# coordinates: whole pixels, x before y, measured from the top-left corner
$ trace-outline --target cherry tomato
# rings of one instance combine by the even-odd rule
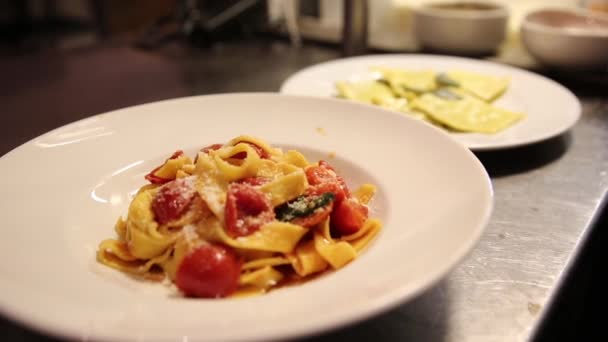
[[[186,178],[180,178],[165,184],[160,189],[155,196],[151,205],[153,213],[154,212],[156,221],[160,224],[164,224],[173,220],[179,219],[187,210],[196,194],[196,192],[191,183]]]
[[[265,150],[259,146],[253,143],[249,142],[242,141],[237,143],[244,143],[250,145],[262,159],[269,159],[270,157],[269,153]],[[238,159],[245,159],[247,155],[246,156],[246,152],[240,152],[231,157],[233,158]]]
[[[312,185],[317,185],[327,183],[332,183],[336,181],[336,177],[334,172],[321,166],[310,166],[305,169],[305,173],[309,184]]]
[[[314,166],[308,167],[305,171],[308,182],[311,186],[311,191],[316,194],[319,194],[325,192],[333,192],[336,197],[336,202],[340,202],[344,199],[350,197],[350,192],[343,178],[337,175],[333,167],[321,159],[318,166]]]
[[[145,176],[145,179],[149,181],[150,183],[155,184],[163,184],[168,182],[172,180],[173,179],[168,179],[156,176],[155,173],[158,170],[169,160],[176,159],[183,155],[183,151],[179,150],[173,153],[171,157],[166,160],[163,164],[155,168],[149,173]]]
[[[225,210],[225,221],[227,232],[233,238],[241,236],[246,236],[256,231],[266,223],[273,220],[275,216],[270,200],[265,194],[256,189],[252,186],[247,184],[232,183],[228,188]]]
[[[358,202],[354,198],[350,198],[339,203],[336,203],[332,212],[330,221],[332,230],[341,235],[347,235],[355,233],[362,227],[368,216],[368,208]]]
[[[241,267],[241,262],[232,249],[220,245],[208,244],[203,244],[186,255],[178,266],[175,282],[178,288],[187,296],[210,298],[223,297],[229,295],[235,291],[238,285]]]
[[[350,191],[345,182],[344,178],[339,175],[337,175],[337,173],[333,167],[330,164],[323,160],[320,160],[318,165],[332,171],[336,174],[336,179],[337,179],[340,186],[344,192],[346,197],[350,197]]]
[[[322,222],[329,216],[332,211],[333,201],[325,206],[317,209],[311,214],[309,216],[296,218],[291,221],[291,223],[305,227],[312,227]]]

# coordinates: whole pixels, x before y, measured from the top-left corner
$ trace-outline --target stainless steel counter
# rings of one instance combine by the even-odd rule
[[[495,191],[495,209],[489,227],[472,253],[442,282],[416,299],[384,314],[361,323],[316,337],[320,341],[346,340],[356,336],[364,340],[387,341],[525,341],[530,339],[548,310],[550,302],[589,231],[603,199],[608,195],[608,93],[601,94],[592,87],[573,87],[573,91],[582,100],[584,111],[581,120],[570,133],[539,144],[511,150],[479,153],[479,157],[490,173]],[[270,41],[219,45],[209,51],[186,51],[170,49],[161,53],[137,53],[153,58],[161,68],[173,68],[181,88],[176,95],[175,90],[135,99],[120,106],[175,96],[210,93],[246,91],[276,91],[284,79],[294,72],[309,65],[340,57],[337,49],[306,44],[300,51],[285,44]],[[27,130],[28,114],[24,114],[21,134],[12,133],[6,128],[2,129],[2,153],[39,133],[42,128]],[[112,108],[89,106],[75,111],[67,103],[54,121],[47,122],[47,126],[54,126]],[[94,51],[71,52],[67,58],[89,60]],[[125,49],[110,47],[102,50],[120,53]]]

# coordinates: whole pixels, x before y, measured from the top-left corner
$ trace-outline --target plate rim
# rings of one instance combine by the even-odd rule
[[[279,93],[294,95],[298,94],[289,92],[288,88],[297,78],[318,68],[322,68],[334,64],[340,64],[360,60],[379,58],[427,59],[440,60],[447,60],[468,63],[472,63],[489,66],[526,75],[526,76],[536,78],[549,84],[565,94],[574,106],[572,113],[567,114],[572,116],[572,120],[567,124],[562,127],[554,129],[550,132],[520,141],[489,144],[467,143],[459,142],[474,152],[478,152],[510,149],[534,144],[545,141],[566,133],[576,125],[582,114],[582,104],[576,95],[565,86],[550,78],[533,71],[502,63],[496,61],[457,56],[436,54],[404,53],[388,53],[384,54],[370,54],[340,58],[317,63],[301,69],[287,77],[281,84],[279,88]],[[454,134],[447,132],[443,132],[457,138],[458,134]],[[370,104],[362,104],[367,106],[378,107]],[[319,97],[328,98],[325,96],[317,96]]]
[[[364,309],[351,313],[341,315],[339,319],[318,324],[316,329],[312,330],[303,327],[296,331],[274,330],[264,335],[257,335],[252,340],[277,340],[287,338],[298,338],[317,335],[329,331],[345,327],[388,311],[413,299],[434,286],[460,264],[474,249],[488,226],[494,210],[495,204],[493,184],[487,171],[481,162],[471,151],[438,128],[431,126],[389,110],[354,102],[345,102],[339,99],[326,98],[304,95],[296,95],[268,92],[243,92],[241,93],[227,93],[181,97],[162,100],[125,107],[97,114],[68,123],[48,131],[21,144],[0,157],[0,161],[4,160],[42,138],[59,130],[68,128],[84,121],[108,115],[123,117],[132,109],[148,106],[152,107],[161,103],[174,102],[178,103],[184,100],[203,100],[209,98],[244,96],[264,96],[288,98],[299,98],[317,102],[331,101],[346,106],[360,106],[389,115],[397,117],[401,120],[408,120],[416,125],[436,131],[438,137],[449,141],[454,147],[459,149],[475,169],[480,172],[480,182],[484,183],[483,191],[484,199],[483,211],[479,216],[472,238],[460,245],[451,262],[446,264],[442,267],[435,268],[435,272],[425,282],[404,294],[403,287],[397,287],[388,293],[377,297]],[[0,300],[0,314],[17,323],[41,332],[62,338],[80,338],[82,332],[66,323],[62,327],[52,324],[53,319],[44,321],[28,319],[24,309],[5,306],[5,300]],[[106,335],[98,335],[88,336],[95,339],[108,340],[125,339],[125,335],[114,335],[110,333]],[[155,341],[159,339],[151,337],[145,340]]]

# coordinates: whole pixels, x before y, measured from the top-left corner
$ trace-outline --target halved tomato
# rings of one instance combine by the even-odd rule
[[[335,205],[331,214],[330,220],[332,231],[333,231],[340,235],[347,235],[355,233],[361,228],[368,217],[368,210],[367,206],[361,204],[353,198],[349,198]]]
[[[174,220],[178,219],[186,212],[195,196],[197,194],[191,182],[190,182],[185,178],[181,178],[173,181],[169,182],[162,186],[156,194],[152,202],[151,207],[154,213],[156,221],[161,225]]]
[[[318,166],[309,166],[305,171],[308,182],[311,186],[309,192],[316,194],[327,192],[332,192],[335,196],[336,202],[340,202],[346,198],[350,197],[350,192],[343,178],[335,173],[335,169],[325,161],[321,160]]]
[[[250,235],[266,223],[272,221],[275,216],[270,199],[264,194],[249,184],[231,183],[228,189],[225,210],[225,221],[227,233],[233,238]]]

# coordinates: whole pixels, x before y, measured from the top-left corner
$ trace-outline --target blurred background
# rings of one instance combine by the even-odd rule
[[[103,40],[120,38],[130,40],[139,46],[151,48],[173,39],[189,40],[192,45],[202,47],[229,39],[250,37],[261,34],[274,34],[291,38],[296,44],[300,38],[312,41],[339,44],[342,39],[343,20],[346,1],[328,0],[205,0],[161,0],[155,1],[129,0],[7,0],[0,3],[0,41],[4,52],[15,53],[51,48],[66,49],[87,46]],[[413,10],[430,1],[426,0],[374,0],[367,4],[368,48],[389,51],[414,51],[419,48],[414,35]],[[520,25],[523,17],[532,10],[543,7],[586,8],[601,12],[608,13],[606,0],[496,0],[492,2],[507,6],[510,12],[506,44],[516,44]]]
[[[34,120],[33,115],[43,110],[48,114],[34,117],[37,125],[26,132],[8,129],[0,142],[0,152],[5,153],[19,144],[62,124],[98,113],[131,105],[173,97],[219,92],[250,91],[276,91],[287,77],[306,66],[347,55],[392,52],[430,52],[422,48],[416,38],[440,37],[437,30],[415,30],[415,12],[430,1],[415,0],[184,0],[5,0],[0,2],[0,100],[7,115],[0,117],[0,127],[19,127]],[[492,3],[504,6],[508,11],[507,21],[491,23],[502,27],[500,34],[492,38],[498,47],[480,57],[534,70],[543,68],[523,47],[520,32],[522,19],[531,11],[544,7],[592,10],[596,13],[608,14],[608,0],[497,0]],[[599,77],[597,72],[583,74],[585,82],[595,78],[605,85],[607,71],[603,70]],[[566,43],[560,56],[573,56],[577,51],[585,57],[585,52]],[[453,27],[446,27],[444,41],[453,41]],[[545,38],[536,39],[546,51],[561,51],[553,46],[543,46]],[[482,36],[487,29],[474,27],[470,31]],[[604,34],[603,41],[604,51],[608,51],[608,34]],[[593,42],[586,45],[599,51],[602,46]],[[569,75],[581,79],[579,72]]]

